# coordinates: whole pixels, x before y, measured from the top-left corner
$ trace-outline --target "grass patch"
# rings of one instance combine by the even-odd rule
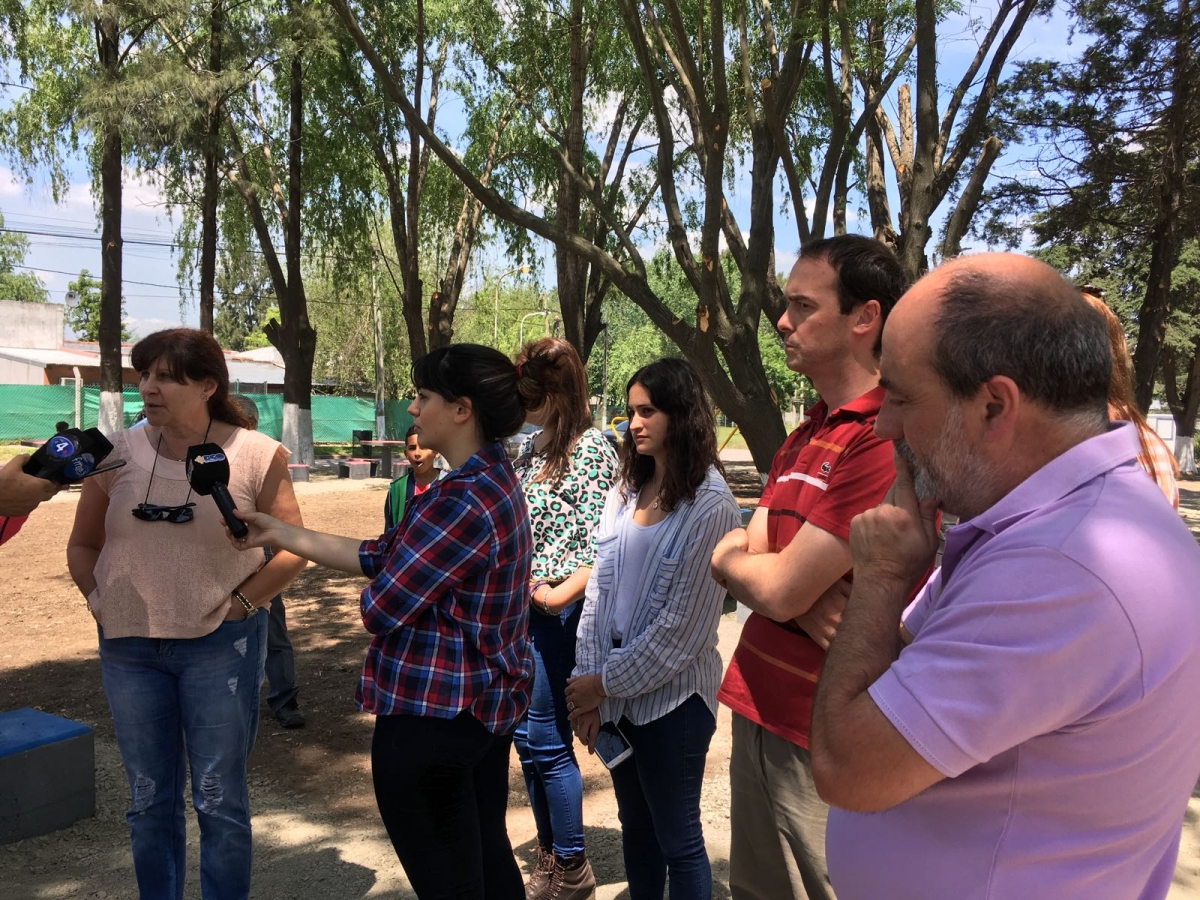
[[[748,450],[748,447],[740,431],[734,433],[735,429],[732,427],[727,427],[717,426],[717,442],[718,448],[742,450]],[[728,444],[724,443],[728,438]]]
[[[30,454],[36,449],[31,447],[22,446],[18,444],[5,444],[0,446],[0,465],[6,464],[14,457],[23,453]]]

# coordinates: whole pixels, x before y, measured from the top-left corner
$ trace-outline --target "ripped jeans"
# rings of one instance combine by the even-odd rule
[[[246,764],[255,736],[266,646],[267,616],[258,615],[246,621],[226,621],[207,636],[191,639],[105,638],[101,629],[99,643],[102,681],[113,717],[118,746],[130,785],[131,803],[127,816],[139,894],[142,900],[183,900],[186,872],[185,804],[185,756],[192,775],[192,798],[200,829],[200,881],[203,900],[243,900],[249,896],[251,865],[251,833]]]

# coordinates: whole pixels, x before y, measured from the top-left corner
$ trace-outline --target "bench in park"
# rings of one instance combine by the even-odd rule
[[[94,739],[92,729],[86,725],[27,707],[0,714],[0,845],[58,830],[95,813]]]

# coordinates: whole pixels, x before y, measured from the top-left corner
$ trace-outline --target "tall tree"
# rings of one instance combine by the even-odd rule
[[[377,247],[383,267],[401,297],[408,346],[414,359],[452,339],[454,317],[480,233],[482,205],[438,167],[421,135],[386,98],[371,69],[364,70],[349,37],[340,31],[338,67],[320,82],[320,102],[333,124],[347,136],[348,151],[362,153],[361,168],[377,173],[375,182],[363,185],[361,202],[373,207],[382,195],[391,237],[388,248]],[[464,8],[454,3],[427,4],[420,0],[376,21],[380,50],[397,70],[405,72],[412,85],[410,101],[430,130],[435,129],[443,80],[447,75],[450,51],[460,36]],[[509,116],[476,107],[467,97],[466,111],[471,142],[464,150],[465,156],[482,168],[482,180],[488,182]],[[441,273],[427,291],[424,273],[432,269]],[[373,227],[363,242],[378,242]]]
[[[1197,472],[1195,453],[1196,420],[1200,409],[1200,242],[1193,233],[1182,244],[1177,264],[1171,275],[1170,316],[1162,354],[1162,373],[1165,396],[1176,426],[1175,454],[1181,472],[1194,476]]]
[[[728,111],[705,117],[704,128],[711,131],[690,145],[703,157],[707,173],[704,228],[700,241],[701,261],[689,246],[682,202],[673,191],[676,151],[672,119],[659,72],[645,64],[644,53],[657,53],[646,45],[646,34],[636,22],[637,11],[625,8],[622,18],[626,28],[636,27],[635,49],[643,69],[643,85],[652,98],[653,120],[659,139],[657,168],[668,219],[668,236],[701,299],[691,322],[675,315],[650,287],[641,253],[630,237],[629,219],[616,211],[596,189],[597,178],[576,170],[565,150],[558,155],[564,171],[580,183],[597,215],[603,217],[627,262],[622,262],[604,247],[554,220],[530,212],[483,183],[439,136],[426,126],[401,85],[401,74],[393,71],[360,27],[358,17],[343,0],[334,0],[335,9],[389,96],[443,162],[494,215],[543,237],[594,265],[608,281],[640,305],[655,323],[697,364],[716,402],[742,425],[759,467],[765,470],[784,433],[758,354],[757,340],[759,299],[745,288],[743,320],[732,322],[711,312],[719,301],[729,305],[728,290],[715,263],[724,222],[722,185]],[[717,14],[704,43],[720,50],[703,54],[723,60],[724,23]],[[692,37],[680,29],[675,37],[688,42]],[[722,366],[722,358],[736,377],[739,387]],[[715,141],[716,150],[706,149]]]
[[[226,241],[241,252],[247,252],[250,239],[256,242],[270,277],[280,315],[268,321],[263,330],[271,344],[279,350],[285,364],[282,440],[300,462],[313,462],[311,404],[312,374],[317,335],[309,320],[305,288],[304,245],[306,203],[321,203],[338,167],[337,158],[308,152],[311,145],[303,124],[311,111],[305,102],[306,69],[329,48],[323,44],[322,7],[301,7],[289,0],[284,8],[275,10],[272,22],[275,57],[236,105],[227,102],[226,131],[232,152],[225,164],[225,175],[242,201],[236,209],[226,208]],[[315,132],[316,143],[326,149],[337,140],[334,134]],[[276,243],[282,238],[282,255]]]
[[[1039,212],[1032,234],[1041,245],[1061,239],[1094,240],[1111,233],[1124,245],[1148,247],[1150,255],[1137,316],[1137,340],[1133,356],[1138,404],[1145,412],[1151,404],[1171,307],[1171,279],[1178,260],[1181,234],[1195,234],[1200,217],[1200,36],[1194,0],[1150,3],[1139,0],[1077,0],[1069,5],[1074,30],[1087,36],[1086,46],[1075,60],[1066,62],[1037,61],[1024,64],[1008,101],[1014,124],[1024,130],[1038,152],[1022,168],[1038,174],[1010,180],[991,193],[997,213],[984,233],[1020,241],[1029,211]]]
[[[757,343],[763,311],[774,321],[782,311],[782,293],[774,271],[776,186],[782,169],[801,244],[846,227],[851,196],[867,194],[873,210],[886,210],[887,179],[882,157],[890,126],[881,106],[918,51],[918,134],[912,145],[922,158],[894,167],[910,178],[898,230],[883,221],[912,273],[920,270],[929,236],[926,220],[959,186],[964,161],[986,134],[995,78],[1035,4],[1006,1],[975,67],[988,70],[979,88],[974,74],[949,95],[939,120],[935,48],[942,8],[927,0],[895,5],[793,2],[779,5],[742,2],[693,5],[676,0],[610,0],[597,4],[527,4],[541,31],[520,46],[552,91],[503,54],[498,60],[478,49],[498,83],[551,139],[556,164],[554,188],[532,198],[548,212],[536,213],[528,195],[484,184],[451,144],[422,122],[405,75],[378,52],[375,29],[385,3],[333,0],[332,5],[388,95],[442,161],[497,218],[554,243],[564,321],[570,334],[576,311],[566,303],[583,281],[569,256],[632,299],[698,368],[713,399],[741,427],[758,466],[765,469],[785,433]],[[653,196],[613,195],[602,175],[612,144],[579,127],[580,115],[602,103],[630,117],[618,140],[635,147],[630,163],[652,172]],[[643,236],[633,230],[650,202],[650,213],[697,300],[685,316],[672,311],[648,281]],[[616,20],[621,24],[613,39],[634,61],[628,91],[596,89],[602,59],[590,51]],[[736,214],[730,174],[749,164],[749,217]],[[600,310],[584,304],[581,350],[598,331]],[[858,183],[865,135],[877,149],[866,179],[875,192]],[[726,246],[741,278],[735,290],[717,260]],[[962,220],[969,220],[974,189],[963,188]],[[502,14],[518,22],[525,4],[505,4]],[[605,230],[594,235],[579,224],[594,218]],[[989,161],[977,167],[980,182],[991,168]]]
[[[10,40],[4,42],[4,55],[18,66],[23,88],[0,117],[8,151],[30,182],[36,170],[47,171],[55,200],[60,200],[68,182],[67,157],[79,150],[86,139],[94,190],[98,193],[101,230],[101,296],[98,338],[100,345],[100,428],[109,431],[119,430],[123,423],[121,344],[122,244],[121,230],[123,167],[132,140],[157,125],[161,83],[155,80],[161,57],[154,51],[152,29],[160,17],[173,12],[179,0],[111,0],[58,2],[33,0],[4,9]]]

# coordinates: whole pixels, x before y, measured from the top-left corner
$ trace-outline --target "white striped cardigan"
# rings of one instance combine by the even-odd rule
[[[625,715],[637,726],[656,720],[680,705],[693,694],[699,694],[715,716],[722,665],[717,649],[717,631],[725,590],[710,577],[710,556],[720,538],[741,524],[737,503],[720,472],[711,467],[692,501],[678,504],[656,531],[643,572],[622,571],[625,527],[632,518],[636,497],[625,493],[621,485],[610,490],[598,529],[596,560],[588,582],[578,631],[576,675],[601,673],[606,698],[600,708],[602,722],[615,722]],[[613,648],[613,619],[615,612],[615,587],[622,578],[639,578],[637,592],[640,599],[620,648]]]

